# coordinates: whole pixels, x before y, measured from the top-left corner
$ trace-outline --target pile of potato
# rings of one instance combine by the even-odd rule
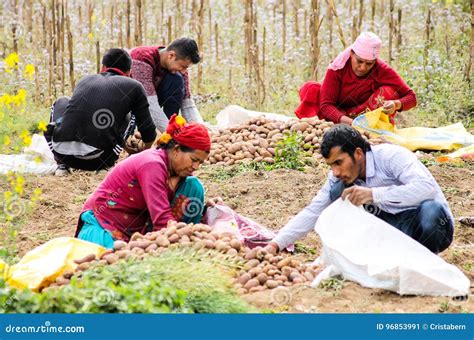
[[[132,235],[130,242],[115,241],[113,250],[109,249],[98,258],[93,254],[74,261],[78,264],[75,272],[68,271],[59,276],[51,286],[58,286],[68,284],[72,276],[89,269],[93,265],[108,265],[113,264],[122,259],[136,258],[143,259],[148,256],[157,256],[168,248],[192,246],[195,250],[203,249],[215,250],[233,258],[239,265],[240,269],[236,271],[235,286],[241,294],[267,289],[271,289],[281,286],[288,286],[312,281],[315,275],[315,268],[309,267],[297,260],[290,257],[269,254],[261,246],[253,249],[244,246],[233,234],[213,232],[210,226],[203,224],[188,224],[181,222],[170,221],[167,228],[143,235],[138,233]]]
[[[271,164],[275,162],[274,155],[275,157],[276,143],[285,138],[287,133],[295,132],[302,137],[299,145],[306,151],[308,156],[313,156],[317,159],[321,157],[319,153],[320,144],[324,133],[335,124],[315,117],[309,118],[304,118],[300,120],[294,119],[284,122],[270,120],[262,116],[251,120],[241,125],[220,131],[212,136],[212,145],[209,157],[205,164],[231,165],[248,161],[265,162]],[[378,139],[371,139],[371,144],[378,144],[385,141]],[[364,135],[364,138],[369,139],[369,135]]]

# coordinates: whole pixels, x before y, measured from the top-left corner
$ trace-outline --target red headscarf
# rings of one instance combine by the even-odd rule
[[[204,125],[197,123],[187,123],[183,117],[176,114],[173,114],[169,121],[165,134],[164,132],[159,140],[160,143],[167,144],[171,138],[181,145],[197,150],[201,150],[206,152],[210,152],[211,144],[211,140],[207,129]]]

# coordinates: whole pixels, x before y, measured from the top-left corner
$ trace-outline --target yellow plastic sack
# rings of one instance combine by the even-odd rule
[[[470,160],[474,160],[474,145],[470,145],[472,146],[465,147],[446,155],[440,156],[435,159],[439,162],[457,162],[455,161],[462,162],[463,160],[467,161]]]
[[[30,251],[16,264],[10,267],[9,276],[7,282],[10,286],[21,289],[26,288],[37,291],[55,281],[57,277],[67,270],[73,270],[78,266],[73,260],[82,258],[92,253],[99,257],[105,250],[105,248],[93,243],[69,237],[61,237],[53,239],[42,245]]]
[[[8,264],[7,264],[1,260],[0,261],[0,278],[3,278],[1,279],[6,280],[8,275],[9,268]]]
[[[414,127],[398,129],[389,123],[388,116],[382,112],[382,107],[370,112],[369,112],[354,119],[352,126],[362,131],[366,131],[375,136],[381,136],[388,140],[389,142],[403,146],[412,151],[419,150],[455,150],[462,147],[469,146],[474,144],[474,136],[466,131],[462,123],[457,123],[452,125],[436,128]]]

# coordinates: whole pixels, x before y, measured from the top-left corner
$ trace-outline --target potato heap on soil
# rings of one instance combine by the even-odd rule
[[[168,227],[159,231],[151,232],[144,235],[135,232],[129,243],[122,241],[115,241],[113,250],[109,249],[98,258],[93,254],[75,261],[78,265],[75,272],[69,271],[62,273],[51,286],[58,286],[68,284],[72,276],[77,275],[82,271],[88,270],[92,265],[108,265],[113,264],[122,259],[136,258],[143,259],[148,256],[157,256],[168,248],[191,247],[197,250],[203,249],[214,250],[231,257],[238,264],[238,268],[235,272],[234,284],[240,294],[275,288],[279,286],[290,286],[294,284],[311,283],[316,273],[316,269],[288,256],[268,254],[261,246],[253,249],[246,247],[232,234],[214,232],[210,226],[203,224],[188,224],[181,222],[169,222]]]
[[[302,136],[300,146],[307,152],[308,156],[320,157],[319,150],[323,134],[335,124],[315,117],[309,118],[304,118],[300,120],[294,119],[284,122],[270,120],[262,116],[257,118],[252,119],[241,125],[220,131],[216,134],[212,134],[212,146],[209,158],[204,164],[232,165],[248,161],[265,162],[271,164],[275,162],[274,156],[277,142],[285,138],[286,134],[294,132]],[[377,139],[371,139],[372,144],[378,144],[384,141]],[[367,140],[368,136],[364,135]]]

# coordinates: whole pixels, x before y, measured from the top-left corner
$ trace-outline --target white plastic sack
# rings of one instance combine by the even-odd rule
[[[396,292],[402,295],[464,296],[469,294],[470,280],[456,267],[447,263],[440,257],[434,254],[425,247],[389,224],[367,212],[361,207],[357,207],[346,200],[339,199],[323,211],[316,224],[315,230],[321,238],[323,247],[320,262],[328,268],[320,274],[326,277],[341,274],[348,279],[370,288],[380,288]],[[317,276],[311,286],[316,287],[323,277]]]
[[[257,117],[264,116],[269,119],[286,122],[292,118],[292,117],[274,113],[251,111],[237,105],[229,105],[217,114],[216,118],[217,122],[217,127],[220,129],[226,129],[243,123],[253,118]]]
[[[23,153],[18,155],[0,155],[0,174],[4,174],[10,171],[21,173],[43,174],[51,174],[56,170],[57,166],[54,157],[44,137],[35,133],[32,137],[32,141],[29,147],[25,147]]]

